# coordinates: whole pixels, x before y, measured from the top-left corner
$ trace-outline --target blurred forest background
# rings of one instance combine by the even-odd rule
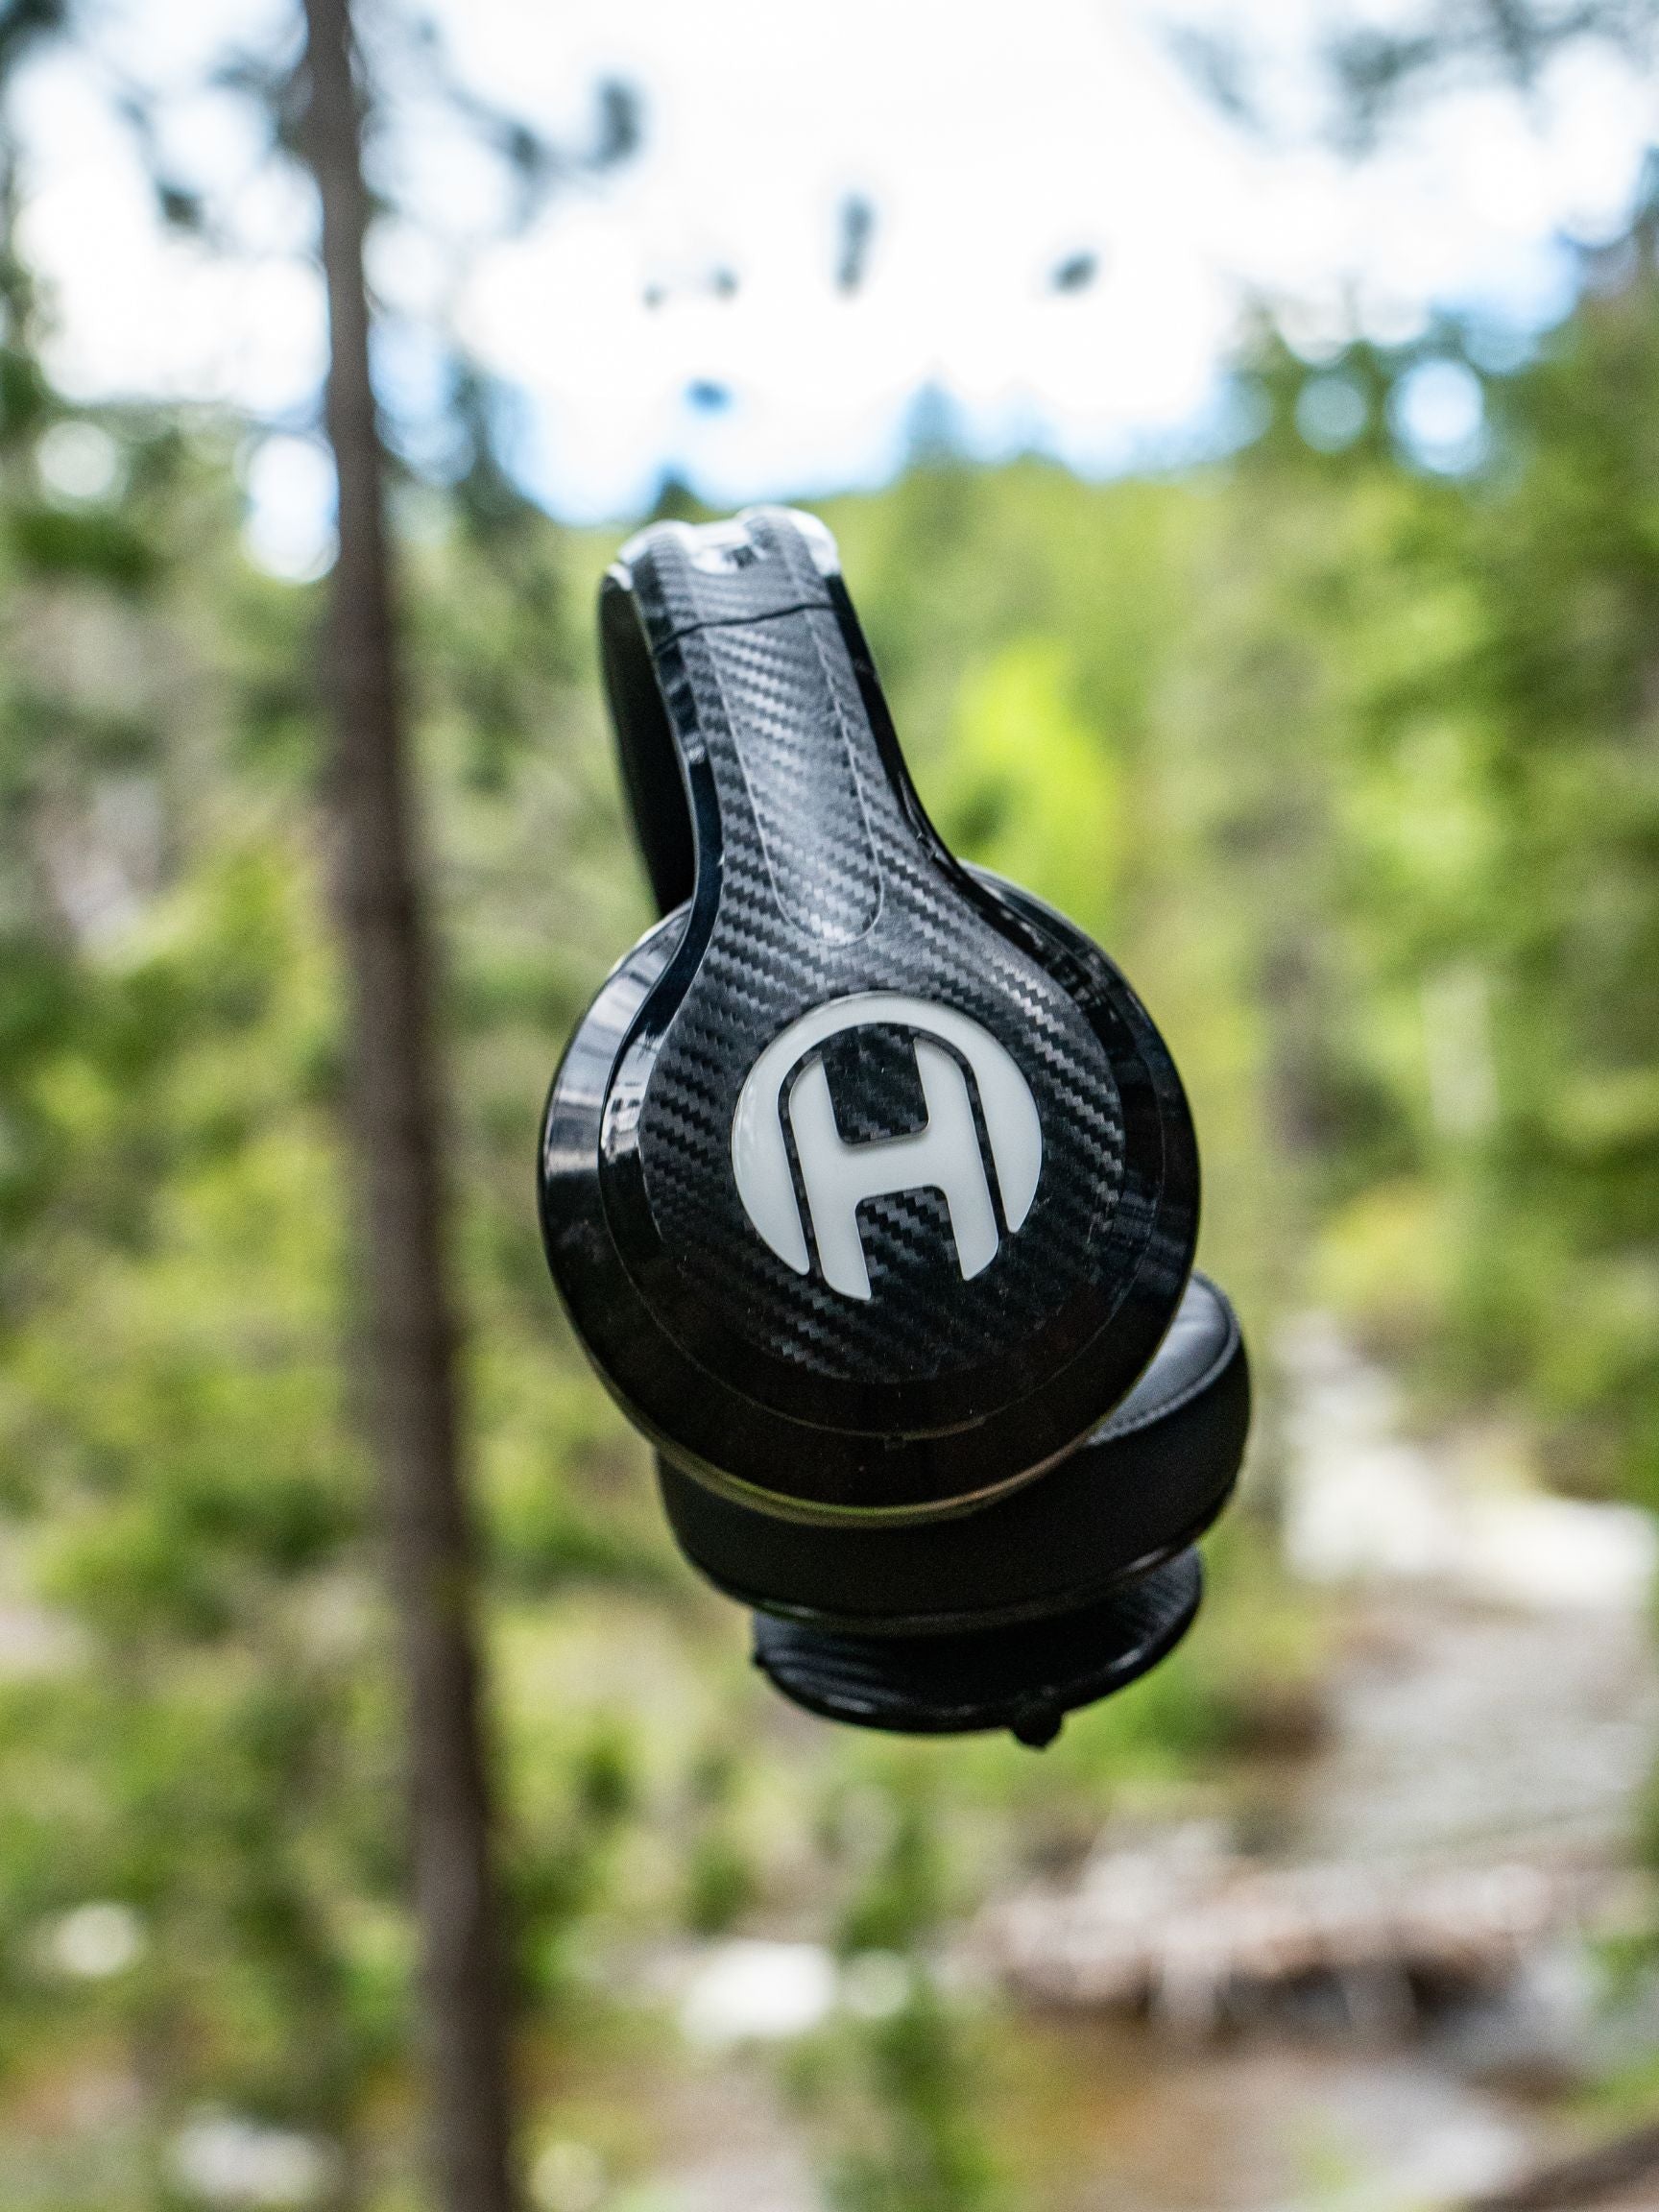
[[[919,409],[909,466],[884,491],[824,500],[925,799],[955,850],[1037,888],[1112,948],[1167,1034],[1191,1092],[1207,1165],[1203,1263],[1231,1287],[1259,1358],[1262,1403],[1244,1507],[1210,1546],[1214,1604],[1174,1662],[1037,1758],[999,1741],[941,1748],[858,1741],[787,1713],[748,1671],[741,1620],[694,1585],[660,1524],[645,1458],[573,1349],[545,1276],[530,1195],[537,1116],[559,1048],[603,974],[648,920],[597,699],[590,609],[615,533],[567,530],[518,493],[493,443],[488,391],[457,357],[445,468],[399,465],[395,498],[424,828],[443,944],[467,1365],[531,2174],[546,2212],[681,2204],[654,2183],[669,2112],[701,2092],[637,1961],[747,1930],[910,1966],[791,2052],[781,2089],[829,2202],[866,2212],[1071,2203],[1021,2152],[1006,2067],[926,1960],[996,1885],[1054,1860],[1121,1809],[1183,1803],[1257,1756],[1316,1693],[1330,1609],[1279,1563],[1284,1442],[1273,1350],[1286,1319],[1316,1307],[1404,1381],[1416,1426],[1485,1423],[1540,1481],[1574,1498],[1659,1503],[1659,191],[1621,240],[1582,251],[1574,310],[1537,344],[1505,353],[1473,324],[1302,357],[1264,312],[1238,358],[1237,448],[1179,472],[1088,485],[1038,457],[981,470],[954,451],[948,407]],[[245,424],[195,411],[72,406],[39,366],[52,302],[0,234],[0,2194],[8,2205],[107,2212],[204,2201],[413,2206],[412,1996],[391,1646],[349,1384],[351,1315],[338,1134],[343,992],[328,913],[317,643],[326,588],[261,574],[241,548]],[[1398,390],[1427,366],[1480,399],[1456,464],[1428,468],[1398,437]],[[0,67],[57,32],[49,7],[0,9]],[[699,512],[669,481],[659,513]]]

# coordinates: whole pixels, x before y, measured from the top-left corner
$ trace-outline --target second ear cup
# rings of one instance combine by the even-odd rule
[[[868,1636],[950,1635],[1059,1616],[1086,1607],[1189,1546],[1224,1505],[1240,1465],[1250,1414],[1250,1373],[1237,1316],[1219,1286],[1194,1273],[1164,1344],[1134,1388],[1075,1452],[1043,1477],[972,1512],[924,1525],[827,1527],[783,1520],[719,1495],[659,1457],[660,1487],[675,1536],[691,1562],[728,1594],[765,1613]]]

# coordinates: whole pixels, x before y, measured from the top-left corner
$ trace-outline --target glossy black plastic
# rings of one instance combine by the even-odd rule
[[[906,776],[871,660],[820,525],[764,510],[704,532],[662,524],[632,542],[605,585],[601,620],[607,680],[646,861],[661,901],[689,901],[629,953],[600,992],[557,1074],[542,1134],[541,1201],[550,1264],[579,1333],[611,1390],[683,1479],[778,1520],[889,1527],[962,1514],[1032,1481],[1090,1435],[1145,1369],[1183,1296],[1197,1225],[1198,1162],[1185,1098],[1166,1048],[1124,978],[1083,934],[1034,898],[960,867],[928,825]],[[997,1259],[970,1279],[934,1193],[906,1190],[859,1210],[870,1293],[854,1301],[777,1257],[745,1215],[733,1176],[732,1122],[744,1078],[770,1043],[814,1008],[877,992],[957,1010],[1014,1058],[1036,1106],[1045,1150],[1034,1200],[1017,1226],[998,1214]],[[844,1142],[902,1138],[926,1124],[912,1040],[876,1024],[822,1049]]]
[[[758,1614],[755,1626],[755,1662],[787,1697],[825,1718],[897,1733],[937,1735],[1006,1728],[1027,1745],[1041,1748],[1055,1738],[1066,1714],[1119,1691],[1149,1671],[1182,1639],[1197,1612],[1204,1585],[1198,1553],[1190,1548],[1088,1605],[1051,1619],[941,1637],[859,1635]]]

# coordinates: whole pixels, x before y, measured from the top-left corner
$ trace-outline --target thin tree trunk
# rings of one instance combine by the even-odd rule
[[[340,916],[349,978],[350,1111],[360,1267],[365,1296],[365,1403],[379,1477],[392,1591],[400,1629],[435,2181],[444,2212],[508,2212],[514,2201],[507,2020],[472,1613],[473,1567],[460,1466],[456,1330],[446,1279],[439,1084],[431,1011],[431,956],[415,848],[415,821],[398,684],[397,639],[384,506],[384,459],[371,382],[363,249],[368,216],[349,0],[306,0],[308,103],[306,143],[319,192],[331,337],[326,413],[339,484],[339,552],[334,577],[330,686]]]

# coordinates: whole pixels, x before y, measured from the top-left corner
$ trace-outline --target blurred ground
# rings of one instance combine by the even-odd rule
[[[1596,2131],[1576,2102],[1586,2082],[1642,2055],[1655,2028],[1649,2002],[1611,2003],[1597,1946],[1634,1911],[1627,1838],[1659,1717],[1659,1686],[1645,1620],[1651,1550],[1645,1523],[1617,1507],[1572,1504],[1552,1549],[1532,1540],[1554,1503],[1481,1473],[1459,1439],[1407,1441],[1390,1381],[1322,1322],[1290,1336],[1286,1540],[1293,1558],[1317,1566],[1335,1610],[1317,1747],[1254,1762],[1196,1825],[1108,1824],[1076,1874],[1002,1893],[976,1924],[945,1931],[942,1967],[976,2039],[974,2114],[1027,2205],[1056,2212],[1403,2212],[1490,2189]],[[638,2190],[586,2200],[652,2212],[821,2212],[829,2200],[788,2083],[791,2053],[845,2019],[874,2021],[902,2002],[903,1967],[890,1987],[864,1958],[837,1977],[831,1952],[802,1938],[797,1933],[676,1950],[631,1971],[656,2032],[563,2092],[563,2126],[615,2144],[623,2110],[645,2129],[630,2148],[653,2175]],[[1318,1944],[1373,1911],[1381,1952],[1350,1972],[1261,1974],[1262,1883],[1275,1885],[1273,1943]],[[1436,1895],[1453,1900],[1439,1968],[1409,1972],[1386,1948],[1411,1899],[1432,1915]],[[1153,1978],[1112,2003],[1086,1972],[1112,1914]],[[570,2137],[544,2155],[544,2201],[576,2212],[587,2168]],[[1158,1968],[1186,1976],[1184,2005],[1157,1984]],[[1395,1477],[1366,1485],[1367,1463]]]

